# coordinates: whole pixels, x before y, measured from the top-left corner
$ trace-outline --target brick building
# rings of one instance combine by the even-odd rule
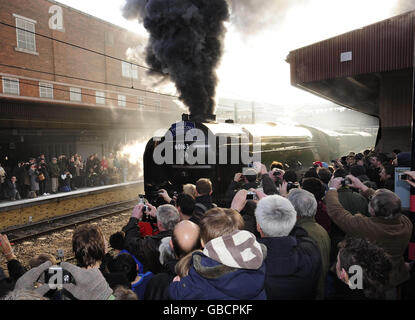
[[[81,153],[84,157],[96,152],[101,155],[113,150],[121,144],[150,137],[159,127],[163,127],[180,118],[181,113],[175,102],[175,97],[156,93],[145,84],[148,79],[145,68],[138,66],[143,64],[138,52],[145,44],[139,35],[57,2],[49,0],[0,0],[0,107],[0,161],[6,156],[15,160],[44,153],[48,158],[60,154]]]

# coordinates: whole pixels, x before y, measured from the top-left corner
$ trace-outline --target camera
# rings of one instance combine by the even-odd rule
[[[69,271],[62,269],[59,265],[55,265],[50,267],[44,272],[45,284],[62,284],[75,283],[73,277],[69,272]],[[53,283],[50,283],[50,282],[52,278]]]
[[[403,174],[399,174],[399,180],[400,180],[407,181],[405,180],[413,181],[413,179],[407,174],[401,173]]]
[[[348,185],[352,184],[352,181],[348,178],[346,178],[342,180],[342,185],[343,187]]]
[[[288,193],[291,189],[295,188],[298,188],[299,187],[299,183],[297,182],[293,182],[289,181],[288,183],[287,181],[287,191]]]
[[[248,192],[246,198],[246,200],[257,200],[257,197],[255,192],[249,191]]]
[[[273,173],[274,177],[278,177],[282,175],[282,172],[281,172],[277,170],[276,169]]]
[[[144,206],[142,210],[144,214],[147,210],[148,212],[149,207],[146,205],[145,200],[145,195],[139,194],[138,199],[139,199],[138,203],[141,204],[145,205]]]

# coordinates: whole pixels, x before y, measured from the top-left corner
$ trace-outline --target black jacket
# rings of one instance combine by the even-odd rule
[[[19,261],[14,259],[8,262],[7,265],[9,275],[8,279],[4,274],[3,270],[0,267],[0,297],[2,297],[6,295],[6,294],[14,289],[16,281],[24,274],[27,270]]]
[[[306,231],[302,228],[295,226],[290,235],[285,237],[263,238],[257,240],[261,243],[266,245],[268,250],[266,261],[266,274],[265,287],[268,300],[284,300],[315,299],[317,292],[317,287],[322,265],[320,252],[316,244],[308,235]]]
[[[148,282],[144,296],[144,300],[170,300],[168,291],[170,283],[171,283],[176,275],[175,269],[176,263],[177,265],[178,260],[171,260],[166,263],[163,267],[163,272],[156,275]]]
[[[160,245],[161,241],[164,237],[169,237],[173,234],[171,230],[167,231],[163,231],[156,235],[144,238],[141,236],[138,224],[139,220],[135,218],[130,218],[128,224],[122,229],[125,233],[125,249],[129,251],[133,255],[143,264],[144,272],[150,271],[155,274],[162,272],[162,266],[159,260],[159,256],[160,254],[158,249]]]
[[[197,224],[199,224],[201,219],[203,218],[205,212],[210,209],[216,207],[216,204],[213,203],[210,195],[204,195],[202,196],[196,197],[195,202],[195,206],[194,211],[192,217],[188,219]]]

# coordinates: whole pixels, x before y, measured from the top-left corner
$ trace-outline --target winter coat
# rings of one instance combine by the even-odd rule
[[[179,281],[172,282],[169,287],[169,295],[171,299],[176,300],[266,300],[266,295],[264,287],[266,267],[264,262],[267,252],[266,247],[258,243],[255,239],[254,235],[246,231],[238,231],[230,235],[213,239],[206,244],[203,252],[198,251],[193,253],[191,261],[188,275]],[[243,238],[238,238],[241,234]]]
[[[313,239],[316,243],[318,247],[321,254],[322,261],[322,265],[317,292],[317,299],[324,299],[325,293],[325,286],[327,274],[330,266],[330,253],[331,241],[327,232],[321,225],[317,223],[313,217],[303,217],[298,219],[296,225],[304,229],[308,233],[309,237]]]
[[[316,222],[320,224],[329,234],[331,230],[331,220],[328,215],[327,212],[326,206],[323,200],[321,200],[318,202],[317,211],[315,217]]]
[[[409,279],[409,272],[405,265],[405,261],[403,256],[408,246],[412,233],[413,226],[411,221],[406,216],[401,214],[394,218],[386,220],[380,217],[373,216],[369,217],[359,214],[353,215],[345,209],[339,201],[338,191],[330,190],[326,195],[327,210],[330,217],[346,234],[351,236],[365,238],[381,247],[391,256],[392,268],[390,276],[390,286],[395,287],[400,284]],[[369,188],[365,193],[369,197],[374,194],[374,190]]]
[[[196,197],[195,202],[195,206],[194,211],[190,220],[198,225],[203,217],[205,212],[210,209],[216,207],[216,204],[212,203],[212,199],[210,195],[204,195],[202,196]]]
[[[39,173],[38,170],[34,169],[29,169],[28,174],[30,177],[30,190],[33,191],[39,191],[39,187],[38,178]]]
[[[50,177],[55,178],[59,178],[60,174],[60,169],[58,163],[51,163],[49,167]]]
[[[3,270],[0,267],[0,298],[2,297],[14,289],[16,281],[24,274],[27,272],[26,268],[17,260],[13,259],[8,262],[7,265],[9,276],[9,278],[5,277]]]
[[[15,195],[18,191],[18,187],[17,183],[12,183],[10,180],[9,182],[8,180],[7,185],[5,192],[6,197],[11,198],[9,197],[14,197]]]
[[[371,216],[368,212],[368,200],[363,196],[359,193],[354,191],[348,187],[343,187],[338,190],[338,198],[342,206],[348,211],[352,214],[360,213],[366,216]],[[331,262],[335,262],[337,257],[338,249],[338,243],[344,239],[345,235],[344,231],[334,222],[331,226],[329,235],[332,241],[331,246]]]
[[[161,241],[164,237],[168,237],[172,235],[172,231],[164,231],[159,233],[159,234],[144,238],[141,237],[140,230],[138,224],[138,219],[134,218],[130,218],[128,224],[122,229],[125,233],[125,249],[129,251],[133,255],[143,264],[144,272],[150,271],[155,274],[162,272],[162,266],[159,260],[159,256],[160,254],[158,249],[160,245]]]
[[[296,226],[288,236],[284,237],[269,237],[258,239],[260,243],[265,244],[268,250],[267,257],[265,261],[267,268],[265,287],[268,300],[284,300],[315,299],[317,294],[317,289],[318,283],[321,273],[321,255],[315,242],[310,238],[305,230]]]
[[[192,263],[188,275],[179,281],[171,283],[169,287],[169,297],[173,300],[265,300],[266,296],[264,288],[265,274],[265,264],[263,264],[259,270],[254,270],[230,268],[223,265],[199,252],[193,254]]]
[[[173,280],[176,275],[175,269],[176,263],[177,265],[178,260],[169,260],[163,267],[163,272],[155,275],[148,283],[144,295],[144,300],[169,300],[169,292],[168,294],[169,286]]]

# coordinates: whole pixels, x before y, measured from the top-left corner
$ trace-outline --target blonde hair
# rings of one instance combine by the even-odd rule
[[[175,271],[177,275],[181,278],[186,277],[188,274],[190,269],[190,265],[192,258],[194,252],[202,252],[202,250],[195,250],[190,252],[179,260],[176,265],[175,267]]]
[[[183,193],[187,194],[193,197],[194,198],[196,198],[196,186],[192,184],[186,184],[184,185],[183,186]]]

